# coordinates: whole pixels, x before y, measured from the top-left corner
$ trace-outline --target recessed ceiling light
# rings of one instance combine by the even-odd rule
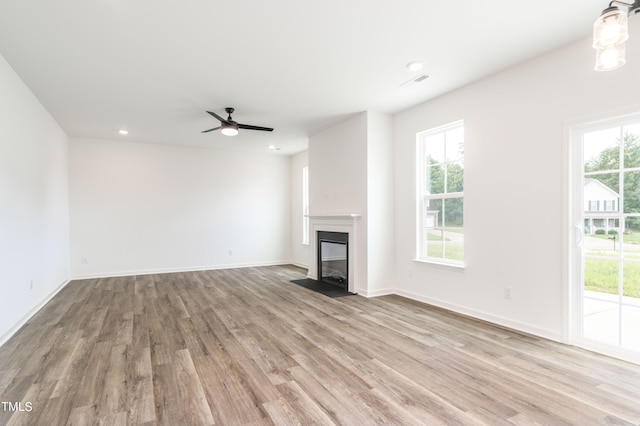
[[[422,62],[418,61],[411,61],[413,62],[409,62],[406,66],[407,69],[411,71],[418,71],[422,69],[424,65]]]
[[[276,145],[270,145],[269,144],[268,149],[273,150],[280,150],[280,148],[275,146]]]
[[[124,129],[121,129],[117,132],[121,135],[127,135],[129,133],[128,130]]]

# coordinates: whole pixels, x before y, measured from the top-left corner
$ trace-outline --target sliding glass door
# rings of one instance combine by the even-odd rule
[[[574,317],[574,339],[587,346],[607,350],[640,354],[640,116],[583,128],[577,133],[574,142],[574,168],[579,170],[574,175],[574,213],[577,250],[579,261],[573,266],[578,270],[574,274],[574,298],[577,302]]]

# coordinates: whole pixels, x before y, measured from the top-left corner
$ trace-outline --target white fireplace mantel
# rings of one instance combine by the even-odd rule
[[[329,213],[325,214],[315,214],[305,215],[309,218],[310,224],[310,255],[308,273],[308,278],[317,279],[317,231],[340,232],[349,234],[348,240],[349,262],[348,269],[349,273],[348,280],[348,291],[355,293],[360,289],[364,289],[363,285],[360,281],[363,277],[357,272],[362,270],[361,262],[364,261],[364,257],[359,253],[358,234],[358,220],[362,215],[354,213],[342,213],[332,214]]]
[[[354,219],[359,218],[362,216],[360,214],[352,213],[345,213],[343,214],[332,214],[310,215],[305,215],[305,217],[307,217],[311,219],[330,219],[328,220],[335,219]]]

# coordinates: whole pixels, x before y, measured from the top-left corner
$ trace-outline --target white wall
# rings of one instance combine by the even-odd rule
[[[366,259],[367,243],[367,115],[364,111],[311,137],[309,141],[308,157],[309,165],[310,209],[311,215],[354,214],[363,215],[353,223],[357,228],[355,245],[358,251],[355,255],[359,257],[354,273],[358,277],[357,282],[364,286],[356,289],[359,293],[367,293],[367,264]]]
[[[303,168],[308,166],[308,152],[305,151],[298,154],[291,156],[291,187],[292,191],[291,196],[291,260],[293,264],[304,267],[308,267],[309,257],[309,248],[308,244],[302,244],[303,211],[302,198],[302,178]]]
[[[283,263],[290,261],[291,228],[290,223],[290,158],[271,154],[250,154],[125,141],[81,139],[72,138],[70,145],[70,179],[71,265],[73,277],[120,275]]]
[[[332,127],[311,138],[309,144],[310,202],[312,215],[357,213],[363,216],[354,222],[356,228],[357,263],[355,272],[359,286],[356,290],[367,297],[394,292],[394,261],[393,154],[393,119],[388,115],[377,112],[368,111],[359,114]]]
[[[308,159],[309,163],[310,204],[310,212],[314,215],[352,213],[365,214],[367,205],[367,113],[361,113],[353,117],[335,125],[311,137],[309,141]]]
[[[565,242],[567,198],[565,186],[567,171],[563,150],[568,144],[565,126],[570,122],[639,105],[640,99],[636,76],[640,74],[640,37],[634,37],[627,46],[627,66],[605,74],[593,71],[594,52],[589,39],[585,39],[398,114],[395,119],[395,171],[396,279],[399,293],[465,313],[559,340],[563,330],[563,292],[567,284],[563,280],[563,246]],[[463,118],[465,125],[465,260],[467,266],[464,271],[414,262],[416,242],[415,171],[416,133]],[[504,286],[512,287],[512,301],[503,297]],[[634,31],[640,32],[639,20]]]
[[[395,250],[394,218],[393,129],[393,121],[391,116],[377,112],[367,111],[367,118],[367,219],[368,230],[367,234],[368,284],[368,295],[373,295],[393,293],[395,285],[394,278]]]
[[[67,163],[68,157],[68,140],[66,135],[5,60],[0,57],[0,159],[0,344],[4,342],[27,318],[53,295],[69,279],[68,202]]]

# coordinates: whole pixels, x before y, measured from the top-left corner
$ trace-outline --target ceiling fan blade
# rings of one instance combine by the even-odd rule
[[[205,111],[209,114],[217,119],[221,122],[224,123],[228,123],[228,121],[224,119],[215,113],[210,111]]]
[[[238,128],[241,129],[253,130],[266,131],[272,131],[275,129],[271,128],[258,126],[242,124],[238,124]]]
[[[222,127],[220,126],[217,127],[203,131],[200,133],[205,133],[220,129]]]

